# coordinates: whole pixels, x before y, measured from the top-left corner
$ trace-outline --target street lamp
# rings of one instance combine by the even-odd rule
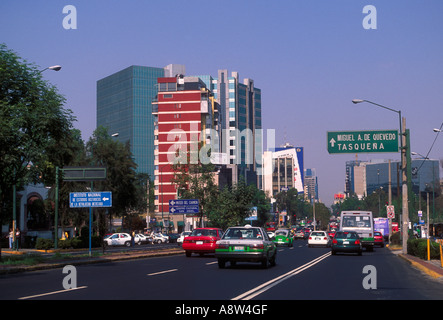
[[[402,239],[402,249],[404,254],[408,253],[407,252],[407,246],[408,224],[409,215],[408,204],[408,180],[411,181],[408,178],[410,165],[408,165],[408,159],[410,159],[410,153],[407,157],[407,152],[409,148],[409,135],[405,129],[406,125],[406,121],[401,115],[401,111],[397,110],[375,103],[371,101],[360,99],[354,99],[351,101],[355,104],[366,102],[388,110],[399,114],[399,122],[401,138],[400,141],[401,156],[402,176],[402,228],[401,228],[403,236]]]
[[[46,67],[46,68],[39,71],[39,73],[45,72],[44,71],[49,69],[50,70],[57,71],[61,70],[62,67],[59,65],[53,65],[55,66]]]

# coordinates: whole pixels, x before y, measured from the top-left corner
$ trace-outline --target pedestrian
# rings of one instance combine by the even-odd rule
[[[131,246],[134,247],[135,243],[135,231],[132,231],[131,236]]]
[[[13,245],[13,241],[14,235],[13,230],[14,229],[10,228],[9,237],[8,235],[9,239],[9,247],[11,250]]]
[[[16,228],[16,249],[19,249],[20,242],[20,238],[21,234],[19,228]]]

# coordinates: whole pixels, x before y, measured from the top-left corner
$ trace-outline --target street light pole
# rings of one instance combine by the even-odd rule
[[[44,72],[44,71],[49,69],[50,70],[57,71],[61,70],[62,67],[59,65],[57,65],[53,66],[47,67],[37,72],[40,73]]]
[[[410,168],[410,163],[408,166],[408,159],[410,159],[410,154],[407,158],[407,154],[409,147],[409,129],[406,133],[406,122],[405,118],[402,118],[400,110],[396,110],[367,100],[358,99],[354,99],[351,101],[355,104],[366,102],[388,110],[394,112],[398,113],[399,117],[399,122],[401,138],[400,141],[401,156],[402,176],[402,240],[402,250],[404,254],[407,254],[408,227],[409,221],[408,196],[408,175],[407,173]]]

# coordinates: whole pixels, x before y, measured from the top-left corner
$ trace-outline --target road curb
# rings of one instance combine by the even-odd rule
[[[406,254],[398,254],[399,257],[405,260],[413,266],[418,269],[422,271],[428,275],[436,279],[443,277],[443,269],[439,270],[438,267],[432,265],[428,262],[424,261],[419,258]]]
[[[61,268],[65,267],[67,265],[72,265],[76,266],[89,264],[106,263],[127,260],[143,259],[146,258],[173,255],[183,254],[184,252],[182,248],[176,248],[172,249],[167,249],[142,253],[129,253],[117,254],[109,256],[103,257],[91,257],[79,258],[65,259],[61,261],[46,262],[31,266],[27,266],[19,265],[18,266],[12,265],[0,266],[0,275],[42,270]]]

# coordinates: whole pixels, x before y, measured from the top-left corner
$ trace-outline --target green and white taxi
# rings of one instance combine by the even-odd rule
[[[233,266],[238,262],[260,262],[265,269],[270,265],[275,265],[277,252],[275,244],[271,241],[263,228],[257,227],[253,227],[249,225],[245,225],[246,226],[232,227],[228,228],[221,239],[216,242],[215,256],[218,260],[218,264],[219,268],[224,268],[227,261],[229,261],[231,266]]]
[[[275,231],[275,238],[274,236],[273,242],[277,245],[287,245],[285,246],[292,247],[293,245],[293,237],[291,233],[291,230],[287,229],[279,229]]]

